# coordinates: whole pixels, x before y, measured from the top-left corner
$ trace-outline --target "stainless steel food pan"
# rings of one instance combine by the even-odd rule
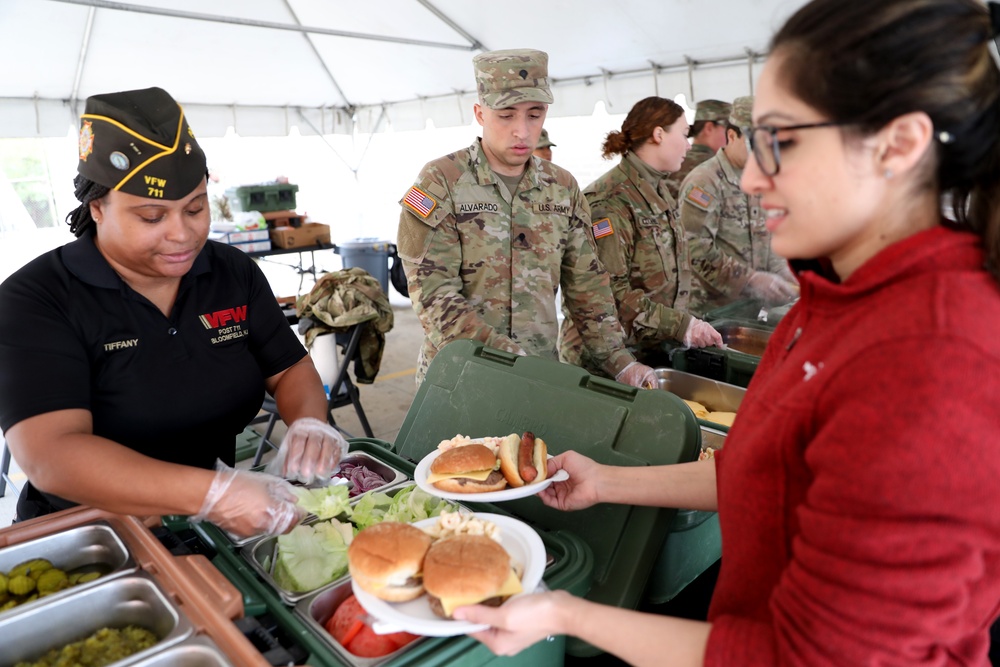
[[[766,329],[752,327],[741,324],[720,322],[714,325],[728,348],[751,356],[762,357],[772,332]]]
[[[659,388],[674,394],[683,399],[699,402],[711,411],[737,412],[746,390],[744,388],[669,368],[659,368],[654,371],[658,379]]]
[[[134,664],[133,667],[234,667],[233,663],[218,647],[211,639],[202,635],[195,635],[167,649],[160,651],[152,656]]]
[[[372,667],[394,658],[405,652],[423,640],[419,639],[387,655],[375,658],[358,657],[346,649],[327,632],[325,625],[343,601],[353,594],[350,579],[313,593],[296,604],[294,612],[312,632],[330,646],[345,663],[357,667]]]
[[[56,597],[62,597],[98,584],[111,577],[137,572],[138,566],[131,553],[116,531],[107,522],[97,521],[0,549],[0,572],[6,573],[23,562],[38,558],[49,560],[55,567],[70,573],[100,572],[101,576],[93,581],[76,585],[47,597],[23,604],[5,612],[0,612],[0,618],[8,614],[23,611]]]
[[[3,639],[3,651],[0,666],[6,667],[21,661],[32,661],[49,651],[85,638],[104,627],[119,628],[132,625],[144,627],[161,639],[157,644],[124,660],[113,663],[116,667],[120,665],[130,665],[182,640],[193,633],[192,623],[171,602],[152,578],[144,572],[111,579],[71,595],[55,599],[51,597],[31,609],[0,618],[0,635]]]

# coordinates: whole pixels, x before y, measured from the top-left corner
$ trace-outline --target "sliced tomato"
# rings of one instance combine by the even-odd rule
[[[360,657],[381,657],[389,654],[419,638],[418,636],[403,632],[381,635],[375,634],[369,626],[364,626],[361,630],[346,647],[351,653]]]
[[[339,605],[325,626],[327,630],[341,645],[346,647],[365,626],[364,620],[366,613],[353,595]]]

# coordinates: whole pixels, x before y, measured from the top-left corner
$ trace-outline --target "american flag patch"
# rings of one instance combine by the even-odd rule
[[[597,239],[613,234],[614,232],[609,218],[603,218],[592,224],[594,238]]]
[[[426,218],[436,206],[437,202],[431,197],[414,185],[407,193],[403,199],[403,203],[420,216]]]
[[[693,203],[705,207],[710,205],[715,198],[710,194],[698,187],[693,187],[686,196],[687,199]]]

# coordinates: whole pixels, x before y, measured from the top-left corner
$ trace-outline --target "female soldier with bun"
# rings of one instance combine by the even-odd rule
[[[1000,449],[995,445],[1000,428],[1000,336],[1000,72],[990,53],[1000,25],[978,0],[814,0],[798,11],[775,36],[756,90],[752,149],[741,186],[762,198],[775,251],[793,260],[801,285],[801,299],[776,329],[722,452],[712,461],[655,467],[605,467],[570,451],[553,460],[549,470],[566,469],[571,477],[542,491],[545,503],[568,511],[604,501],[718,510],[722,533],[723,563],[706,623],[602,607],[559,592],[514,599],[499,609],[463,608],[455,616],[494,627],[477,636],[499,653],[513,653],[549,634],[574,634],[637,665],[740,665],[988,665],[989,629],[1000,611]]]
[[[684,230],[677,215],[677,205],[669,190],[669,173],[678,170],[688,149],[688,126],[682,107],[670,100],[658,97],[648,97],[635,104],[623,122],[621,131],[610,131],[603,145],[603,157],[622,156],[618,164],[585,189],[600,260],[611,277],[617,312],[628,337],[627,343],[641,362],[651,366],[668,365],[662,346],[666,340],[696,347],[722,344],[721,336],[710,325],[686,313],[692,278]],[[583,366],[592,372],[599,371],[583,351],[581,338],[568,316],[561,326],[560,359],[565,362]]]
[[[207,240],[210,222],[206,180],[206,159],[178,104],[164,90],[153,88],[89,97],[82,117],[76,194],[82,205],[69,215],[70,229],[79,239],[31,261],[0,286],[0,429],[29,480],[18,499],[17,520],[25,520],[80,503],[123,514],[188,514],[210,520],[239,535],[287,531],[299,516],[285,483],[279,477],[234,470],[235,437],[259,410],[265,388],[272,393],[289,428],[279,452],[285,477],[307,480],[329,474],[347,444],[326,421],[326,401],[318,374],[284,319],[262,273],[242,251]]]

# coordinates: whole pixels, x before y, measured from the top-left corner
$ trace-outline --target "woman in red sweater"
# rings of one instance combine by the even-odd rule
[[[545,503],[569,511],[605,501],[718,510],[723,538],[722,567],[706,623],[603,607],[559,592],[523,597],[496,609],[466,607],[454,616],[494,626],[477,636],[498,653],[513,653],[549,634],[573,634],[638,665],[731,665],[988,665],[989,629],[1000,611],[1000,335],[1000,73],[990,53],[990,39],[1000,31],[1000,6],[969,0],[815,0],[798,11],[776,35],[757,87],[751,139],[754,157],[743,172],[743,189],[761,195],[775,252],[790,259],[801,283],[801,299],[775,331],[721,454],[713,461],[658,467],[615,469],[567,451],[549,465],[569,471],[570,480],[542,492]]]

